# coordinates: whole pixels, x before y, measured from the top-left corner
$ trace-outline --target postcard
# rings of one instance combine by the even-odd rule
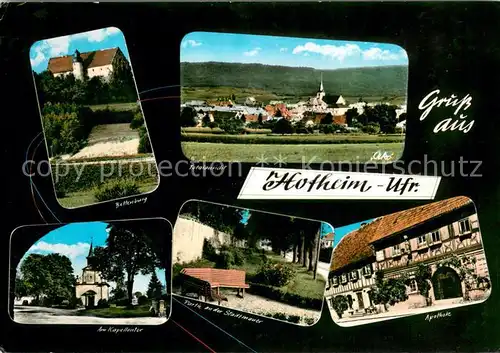
[[[193,32],[185,36],[181,43],[181,111],[182,147],[185,155],[192,160],[210,162],[216,161],[258,163],[263,165],[279,159],[286,163],[301,163],[312,160],[316,162],[368,162],[387,163],[397,161],[403,152],[406,129],[406,110],[408,75],[408,58],[405,50],[394,44],[225,33]]]
[[[118,28],[111,27],[92,31],[38,41],[31,46],[30,57],[51,171],[57,200],[64,208],[74,208],[151,192],[156,189],[159,183],[157,167],[138,94],[124,35]]]

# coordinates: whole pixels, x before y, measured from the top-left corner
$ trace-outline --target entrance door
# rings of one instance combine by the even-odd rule
[[[447,267],[440,267],[433,276],[432,281],[433,283],[435,299],[438,300],[453,298],[457,298],[462,297],[462,291],[461,282],[459,278],[457,273],[451,268]]]
[[[94,295],[91,295],[87,296],[87,305],[90,309],[91,308],[95,306],[95,297]]]
[[[358,302],[358,308],[359,310],[363,310],[364,308],[364,303],[363,299],[362,292],[358,292],[356,293]]]

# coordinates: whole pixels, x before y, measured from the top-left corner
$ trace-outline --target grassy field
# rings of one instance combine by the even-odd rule
[[[277,158],[281,157],[285,163],[297,163],[308,162],[314,158],[313,163],[332,162],[366,162],[370,160],[374,153],[378,151],[394,153],[394,161],[398,159],[402,154],[404,147],[403,143],[368,143],[328,144],[291,144],[287,145],[271,144],[234,144],[214,143],[182,142],[182,148],[186,156],[191,159],[199,161],[238,162],[255,163],[262,162],[261,157],[267,158],[267,163],[271,165],[277,162]]]
[[[89,106],[93,111],[102,110],[108,109],[114,111],[127,111],[136,109],[138,107],[138,103],[134,102],[130,102],[132,103],[115,103],[109,104],[93,105]]]
[[[233,134],[187,133],[182,135],[183,142],[205,142],[210,143],[241,144],[277,144],[281,145],[288,144],[302,144],[306,145],[311,144],[349,144],[372,143],[403,143],[405,135],[380,135],[358,134],[295,134],[287,135],[265,134],[243,134],[239,135]]]
[[[253,97],[258,101],[267,104],[271,100],[282,100],[287,102],[296,103],[302,100],[308,100],[316,92],[311,92],[311,94],[298,96],[282,95],[260,89],[229,87],[182,87],[181,92],[181,101],[183,102],[193,100],[205,100],[216,99],[220,97],[230,97],[233,93],[236,98],[236,103],[243,104],[247,97]],[[400,105],[406,103],[406,96],[348,96],[342,95],[348,104],[357,103],[360,98],[369,103],[383,101],[391,104]]]
[[[101,308],[89,309],[78,311],[77,315],[82,316],[91,316],[105,318],[123,318],[146,317],[151,317],[152,315],[149,310],[150,308],[150,304],[145,305],[137,306],[131,308],[125,307],[117,307]]]
[[[85,191],[68,193],[65,197],[57,199],[60,204],[64,207],[69,208],[73,208],[91,205],[97,202],[94,196],[94,190],[89,190]],[[152,191],[157,188],[158,183],[147,183],[149,184],[144,184],[139,187],[141,194],[148,193]]]
[[[295,294],[305,297],[319,299],[323,298],[326,282],[321,276],[317,275],[315,280],[313,277],[311,272],[307,272],[307,267],[303,267],[299,264],[295,263],[288,263],[296,270],[296,275],[294,279],[286,286],[281,288],[281,290],[288,293]],[[278,255],[273,254],[266,256],[271,260],[283,262],[283,258]]]

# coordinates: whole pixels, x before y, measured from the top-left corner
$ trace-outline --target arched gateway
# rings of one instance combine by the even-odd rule
[[[435,300],[438,300],[454,298],[458,298],[463,296],[461,282],[459,277],[455,270],[446,266],[438,268],[432,277],[432,283],[434,291]]]

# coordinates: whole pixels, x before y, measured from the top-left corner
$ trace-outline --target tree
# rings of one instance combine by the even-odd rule
[[[376,285],[373,291],[372,299],[374,304],[383,304],[385,311],[388,311],[388,305],[393,305],[399,302],[404,301],[408,299],[406,292],[406,287],[405,282],[407,281],[405,277],[398,278],[394,278],[384,279],[384,275],[382,271],[377,271],[375,275],[376,275],[376,280],[375,278]]]
[[[20,276],[16,275],[15,282],[15,286],[14,290],[15,296],[18,300],[19,299],[23,297],[28,295],[28,290],[24,281]]]
[[[115,288],[111,290],[110,295],[111,293],[112,299],[112,300],[116,302],[116,301],[121,300],[127,298],[127,293],[125,283],[124,285],[123,273],[121,273],[121,277],[118,277],[115,282],[116,284]]]
[[[281,118],[281,119],[277,121],[272,130],[272,132],[278,134],[282,134],[293,133],[294,129],[290,122],[285,118]]]
[[[355,108],[351,108],[347,110],[345,114],[346,118],[346,122],[348,126],[352,126],[354,121],[359,115],[358,110]]]
[[[384,104],[380,104],[372,107],[365,105],[363,114],[359,117],[364,126],[369,123],[378,123],[380,126],[380,131],[383,133],[394,133],[396,126],[397,122],[396,113],[396,106]]]
[[[68,257],[55,253],[47,255],[31,254],[22,262],[20,269],[20,276],[23,282],[23,286],[22,290],[25,294],[35,296],[36,301],[40,300],[41,296],[45,296],[50,303],[57,303],[63,300],[70,300],[74,295],[74,291],[75,279],[73,273],[73,268],[71,262]]]
[[[377,134],[379,133],[381,129],[379,124],[377,123],[371,122],[364,126],[363,126],[361,130],[365,133],[372,134]]]
[[[151,276],[148,286],[148,289],[146,293],[148,298],[153,299],[158,299],[161,297],[162,293],[163,286],[162,284],[157,276],[156,271],[154,271]]]
[[[317,257],[317,238],[319,226],[317,222],[299,218],[278,216],[271,214],[259,212],[252,212],[248,220],[247,227],[251,242],[257,243],[257,241],[265,239],[270,239],[274,253],[282,253],[285,257],[287,252],[292,251],[294,255],[291,261],[302,260],[303,267],[308,267],[308,270],[314,271]],[[308,257],[309,262],[305,262]]]
[[[306,126],[304,121],[303,120],[299,120],[301,121],[296,122],[294,126],[295,133],[303,134],[307,134],[309,131]]]
[[[329,112],[322,118],[320,123],[323,124],[332,124],[333,122],[333,115]]]
[[[234,229],[238,223],[240,223],[242,219],[242,213],[240,209],[228,206],[216,206],[211,204],[198,202],[188,202],[183,208],[183,214],[186,214],[196,219],[201,223],[220,231],[232,234]]]
[[[137,100],[137,95],[136,91],[133,77],[130,65],[127,59],[123,55],[116,55],[112,65],[113,69],[111,76],[110,83],[110,89],[112,92],[112,94],[120,100],[129,102]]]
[[[210,117],[208,113],[206,113],[203,117],[202,122],[202,126],[205,127],[210,126],[208,125],[212,122],[211,121]]]
[[[155,253],[151,238],[146,234],[146,230],[139,226],[135,227],[131,225],[127,227],[117,224],[110,224],[108,227],[109,233],[104,247],[96,247],[93,256],[89,258],[89,262],[96,270],[101,271],[103,277],[110,281],[115,281],[125,278],[125,284],[127,292],[127,296],[130,304],[133,297],[133,288],[135,276],[140,273],[146,275],[154,271],[154,269],[162,266],[159,256]]]
[[[184,107],[181,112],[180,120],[181,126],[182,127],[193,127],[197,125],[196,119],[196,111],[191,107]]]
[[[485,278],[477,275],[476,270],[476,257],[473,256],[471,257],[464,255],[460,257],[455,254],[451,257],[438,263],[437,267],[439,268],[445,266],[452,267],[456,270],[459,277],[460,281],[464,283],[465,290],[464,293],[464,300],[470,300],[470,291],[476,289],[482,289],[480,286],[481,283]]]
[[[337,314],[339,317],[339,319],[342,318],[343,313],[348,309],[348,303],[346,297],[342,295],[338,295],[332,299],[331,303],[334,310]]]
[[[219,127],[225,132],[229,134],[240,134],[244,129],[244,124],[241,118],[226,118],[228,119],[221,120],[219,124]]]
[[[414,275],[418,290],[421,295],[425,298],[427,306],[431,305],[431,301],[429,295],[431,287],[430,281],[431,279],[431,269],[429,265],[420,263],[418,264]]]
[[[233,235],[232,240],[244,240],[248,239],[249,234],[248,233],[246,226],[240,221],[235,226],[233,231]]]

